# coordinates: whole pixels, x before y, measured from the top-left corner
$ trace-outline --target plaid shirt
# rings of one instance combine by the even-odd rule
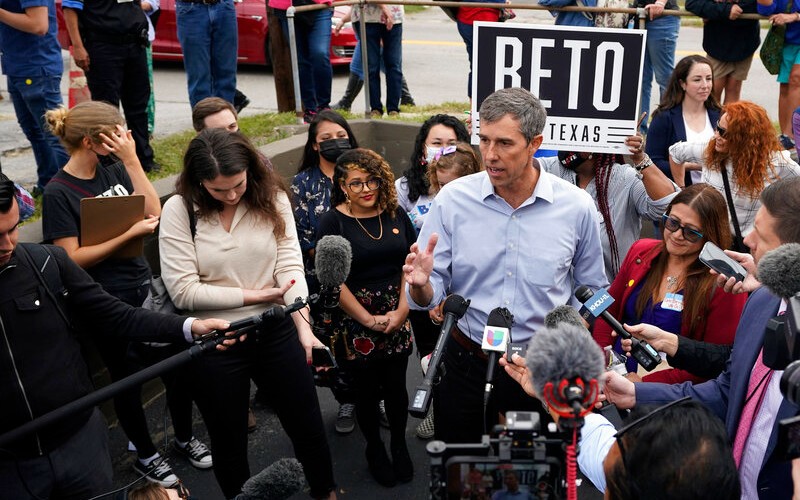
[[[669,154],[676,163],[692,162],[702,165],[702,174],[701,181],[714,187],[724,196],[726,196],[723,179],[720,171],[709,170],[704,162],[704,153],[708,142],[695,143],[679,142],[669,147]],[[741,192],[735,182],[732,163],[729,158],[725,164],[732,193],[732,199],[742,236],[746,236],[753,229],[755,214],[761,206],[759,196],[753,197],[746,193]],[[764,188],[777,180],[800,176],[800,166],[789,158],[789,151],[773,152],[770,162],[773,168],[768,170],[764,183]],[[735,232],[731,220],[731,230]]]

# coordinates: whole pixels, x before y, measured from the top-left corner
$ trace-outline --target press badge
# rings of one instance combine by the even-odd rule
[[[680,313],[683,309],[683,295],[676,293],[667,293],[661,305],[662,309],[675,311]]]

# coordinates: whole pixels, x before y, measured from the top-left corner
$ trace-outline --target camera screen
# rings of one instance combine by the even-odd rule
[[[542,493],[553,498],[553,485],[556,480],[549,464],[543,463],[535,463],[531,460],[515,460],[511,463],[492,462],[486,457],[458,457],[447,462],[447,499],[489,500],[510,498],[519,499],[539,498]]]

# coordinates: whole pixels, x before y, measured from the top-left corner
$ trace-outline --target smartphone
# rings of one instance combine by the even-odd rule
[[[337,367],[337,364],[332,354],[330,349],[326,346],[316,346],[312,348],[312,365],[319,368],[326,367]]]
[[[717,246],[711,242],[706,242],[699,256],[699,260],[704,264],[715,271],[728,277],[733,277],[739,282],[743,281],[747,275],[747,272],[743,266],[728,256]]]

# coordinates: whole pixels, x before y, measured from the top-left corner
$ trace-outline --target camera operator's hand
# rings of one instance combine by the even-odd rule
[[[604,372],[602,376],[605,381],[603,391],[600,395],[598,404],[607,401],[614,404],[621,409],[630,409],[636,404],[635,390],[635,386],[633,382],[612,370]]]
[[[746,278],[742,282],[737,282],[734,278],[730,278],[713,270],[709,270],[711,274],[717,276],[716,284],[724,289],[725,292],[733,294],[745,293],[749,293],[754,291],[762,285],[756,277],[756,273],[757,267],[751,254],[735,252],[730,250],[724,250],[724,253],[743,266],[747,272]]]
[[[524,358],[515,353],[513,353],[511,363],[507,359],[507,355],[505,354],[500,358],[499,363],[505,370],[512,379],[516,381],[527,394],[532,397],[537,397],[534,391],[532,379]]]
[[[653,325],[642,323],[632,326],[626,324],[622,326],[638,340],[644,340],[658,351],[666,353],[670,356],[674,356],[677,351],[679,339],[677,335],[663,330]],[[631,340],[622,340],[623,351],[630,352],[631,344]]]
[[[222,330],[226,329],[230,326],[230,322],[225,320],[215,318],[203,319],[205,320],[195,319],[191,325],[191,331],[193,336],[197,338],[210,333],[215,330]],[[239,339],[239,337],[236,337],[224,340],[222,344],[216,346],[216,349],[222,351],[226,350],[228,346],[235,344]],[[225,336],[234,336],[236,332],[232,331],[230,332],[226,332]],[[246,335],[241,336],[241,340],[245,339]]]

